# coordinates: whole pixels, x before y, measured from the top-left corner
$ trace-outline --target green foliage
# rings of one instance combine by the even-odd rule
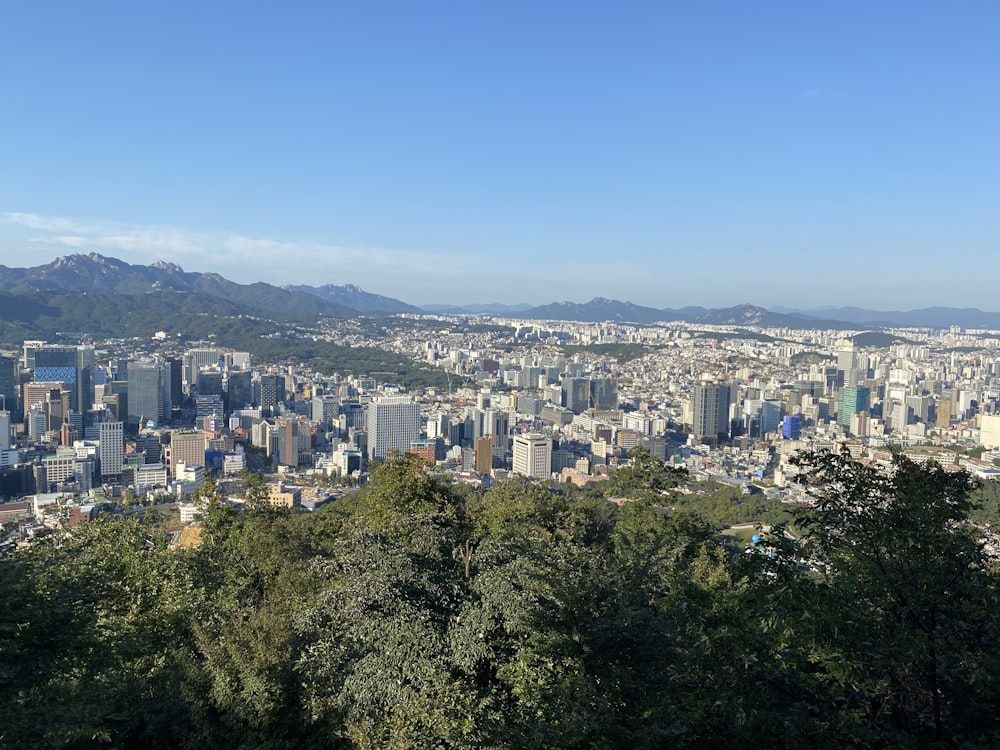
[[[154,530],[133,519],[88,524],[57,544],[43,544],[1,565],[7,605],[3,630],[6,636],[0,648],[0,663],[5,672],[0,691],[0,745],[5,747],[86,746],[102,741],[121,746],[170,747],[178,740],[176,721],[185,711],[177,693],[187,652],[190,616],[200,596],[183,559],[170,552]]]
[[[965,471],[950,472],[935,464],[920,465],[897,455],[893,472],[884,472],[840,456],[819,453],[802,459],[816,488],[817,508],[799,513],[799,523],[830,567],[825,583],[835,626],[837,675],[873,726],[888,737],[928,743],[963,738],[970,743],[996,742],[999,728],[994,711],[984,715],[982,708],[997,697],[998,611],[996,567],[983,551],[982,531],[968,522],[976,483]]]
[[[797,514],[805,539],[793,540],[778,523],[750,553],[731,555],[721,543],[712,519],[667,505],[676,476],[639,451],[612,481],[633,499],[618,507],[598,497],[556,494],[538,483],[511,480],[482,493],[461,491],[411,457],[399,455],[378,466],[368,487],[312,514],[265,504],[261,476],[240,477],[250,501],[242,512],[217,503],[210,486],[200,548],[171,552],[157,530],[134,519],[96,522],[0,561],[0,745],[7,747],[367,748],[768,747],[791,748],[997,746],[1000,676],[996,567],[983,551],[980,532],[964,519],[974,510],[970,477],[900,459],[890,474],[829,454],[807,456],[802,468],[818,504]]]
[[[660,346],[649,346],[638,344],[603,343],[602,344],[575,345],[562,347],[566,357],[571,357],[578,353],[584,352],[615,360],[619,364],[641,358],[649,353],[664,348]]]
[[[881,331],[871,331],[855,334],[851,339],[855,345],[860,348],[872,347],[873,348],[887,348],[896,343],[918,343],[912,339]]]
[[[664,502],[669,490],[676,486],[687,474],[686,470],[666,467],[646,449],[640,446],[633,449],[626,465],[613,472],[605,490],[605,496],[634,499],[645,499]]]
[[[718,483],[705,483],[696,487],[692,494],[677,494],[673,499],[673,507],[697,514],[718,528],[740,524],[754,524],[769,525],[788,522],[791,517],[787,506],[782,502],[758,493],[743,493],[740,488]]]

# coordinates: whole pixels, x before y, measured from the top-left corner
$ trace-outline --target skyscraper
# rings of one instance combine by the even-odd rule
[[[279,375],[264,375],[260,377],[259,386],[259,406],[270,413],[274,411],[274,407],[278,404],[283,403],[285,399],[285,381],[283,376]]]
[[[695,386],[692,403],[693,410],[692,425],[692,432],[696,437],[715,441],[726,440],[729,436],[729,413],[731,390],[729,385],[703,383]]]
[[[250,370],[235,370],[228,373],[226,395],[227,413],[249,406],[253,400],[251,374]]]
[[[841,406],[837,421],[844,427],[850,427],[852,415],[863,411],[867,411],[869,407],[870,393],[870,389],[863,386],[848,386],[843,389],[841,396]]]
[[[615,382],[612,378],[594,378],[590,380],[591,402],[591,406],[596,410],[613,410],[618,408],[618,394]]]
[[[6,409],[0,409],[0,451],[8,450],[12,448],[13,443],[12,436],[13,438],[11,418],[11,412]]]
[[[130,362],[128,369],[128,422],[138,424],[140,420],[144,423],[149,420],[158,421],[162,416],[163,399],[162,395],[163,383],[163,368],[160,362],[152,360]]]
[[[119,421],[100,422],[99,429],[99,443],[98,454],[101,470],[101,477],[108,479],[118,477],[122,474],[124,462],[124,440],[123,423]]]
[[[373,399],[368,407],[367,420],[368,442],[368,455],[370,460],[382,460],[392,451],[406,452],[412,440],[420,438],[420,407],[408,396],[381,396]]]
[[[590,390],[590,380],[582,377],[565,378],[562,382],[562,405],[577,415],[589,408],[591,395]]]
[[[75,408],[83,417],[85,426],[93,406],[94,398],[95,351],[93,346],[84,345],[76,347],[76,366],[77,370],[76,393],[76,404]]]
[[[13,414],[20,414],[19,403],[19,377],[18,364],[16,358],[12,357],[0,356],[0,397],[0,408],[5,409]]]

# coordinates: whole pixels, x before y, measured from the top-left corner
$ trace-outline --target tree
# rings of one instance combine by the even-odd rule
[[[361,523],[369,528],[378,529],[391,525],[399,515],[440,514],[454,516],[461,512],[462,504],[456,492],[440,478],[427,471],[426,463],[417,454],[396,452],[384,461],[374,465],[369,483],[361,492],[350,495],[341,504],[351,516],[354,523]]]
[[[1000,698],[997,581],[996,567],[984,551],[982,530],[968,521],[975,482],[966,471],[947,471],[933,462],[922,466],[898,454],[889,470],[864,465],[843,454],[811,453],[796,462],[808,471],[802,475],[816,501],[815,507],[798,513],[797,524],[806,531],[808,548],[828,566],[821,583],[829,610],[822,620],[829,624],[824,645],[813,654],[839,689],[843,705],[861,707],[871,729],[890,744],[959,742],[994,744],[1000,738],[996,707]]]
[[[633,499],[644,497],[656,500],[679,483],[687,474],[686,470],[667,468],[644,447],[638,446],[631,450],[629,463],[613,472],[606,493],[607,497],[622,497]]]
[[[183,559],[167,549],[165,536],[133,517],[114,521],[95,520],[48,544],[37,544],[14,560],[0,561],[0,586],[3,590],[6,616],[0,620],[0,685],[0,712],[6,718],[0,728],[0,745],[5,747],[92,746],[99,741],[117,747],[167,747],[177,745],[187,723],[186,707],[177,689],[190,648],[189,621],[200,597]],[[17,586],[9,587],[11,574],[16,576]]]

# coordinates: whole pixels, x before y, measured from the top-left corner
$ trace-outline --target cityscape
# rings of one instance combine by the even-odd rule
[[[1000,172],[1000,5],[989,2],[621,2],[404,0],[273,3],[111,3],[0,3],[0,750],[231,750],[983,749],[1000,747],[1000,273],[997,176]]]
[[[852,324],[740,305],[639,322],[529,318],[520,313],[357,312],[305,290],[236,284],[164,263],[138,268],[92,252],[30,269],[0,269],[6,305],[0,373],[0,589],[9,605],[0,618],[4,747],[101,743],[114,747],[413,747],[591,747],[638,737],[648,745],[670,725],[680,747],[747,746],[769,726],[783,724],[776,747],[842,747],[860,732],[889,748],[944,738],[995,739],[997,714],[963,695],[989,695],[1000,623],[995,577],[1000,517],[1000,328]],[[636,307],[597,298],[586,304],[547,306],[565,319]],[[353,305],[406,305],[350,287]],[[183,301],[186,313],[164,315],[163,298]],[[63,330],[73,324],[119,335]]]
[[[580,485],[605,480],[638,446],[694,477],[716,480],[792,503],[805,499],[788,461],[801,450],[848,450],[854,457],[889,463],[894,452],[964,468],[984,480],[1000,474],[1000,332],[991,329],[898,327],[873,330],[795,328],[755,325],[718,325],[672,321],[651,324],[601,323],[407,312],[373,317],[382,326],[359,330],[359,318],[318,318],[299,335],[353,349],[389,352],[438,376],[436,386],[404,387],[387,372],[321,372],[306,362],[256,361],[250,353],[157,331],[132,339],[24,340],[2,358],[2,463],[0,483],[5,515],[29,512],[40,523],[47,507],[78,506],[85,517],[129,502],[188,502],[207,477],[234,478],[247,468],[280,476],[281,487],[324,480],[363,486],[371,465],[397,453],[416,453],[429,465],[483,490],[509,475]],[[306,502],[312,509],[343,491],[316,492],[313,485]],[[78,262],[114,263],[94,255]]]

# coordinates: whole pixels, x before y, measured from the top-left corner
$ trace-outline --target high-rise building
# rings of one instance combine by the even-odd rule
[[[783,404],[780,400],[772,399],[766,399],[761,403],[760,420],[760,431],[762,436],[778,429],[780,425],[783,414]]]
[[[169,458],[168,464],[172,476],[176,476],[176,468],[179,462],[189,466],[205,466],[206,438],[205,433],[199,430],[193,431],[170,431]]]
[[[151,431],[143,431],[136,437],[135,448],[136,453],[143,456],[143,464],[147,465],[160,464],[162,453],[162,448],[161,437],[159,433]]]
[[[163,387],[163,368],[161,362],[150,360],[130,362],[128,369],[128,421],[137,424],[141,421],[144,425],[149,420],[156,422],[162,418],[163,399],[162,395]]]
[[[279,464],[285,466],[296,467],[309,460],[311,444],[311,425],[305,418],[289,416],[276,419],[274,430],[277,437],[276,449]]]
[[[952,401],[947,399],[941,399],[937,402],[936,419],[936,427],[946,429],[950,426],[952,415]]]
[[[184,354],[183,361],[183,372],[184,378],[189,384],[193,384],[197,378],[198,370],[201,368],[216,365],[221,357],[223,356],[220,350],[212,348],[198,348],[189,350]]]
[[[703,383],[695,385],[692,402],[692,432],[698,438],[716,441],[728,439],[730,430],[729,415],[729,410],[732,392],[729,384],[718,384]]]
[[[24,368],[30,370],[34,370],[36,365],[35,360],[35,352],[46,345],[46,341],[36,340],[25,340],[23,343],[23,350],[22,363]]]
[[[589,408],[591,395],[590,390],[590,380],[582,377],[565,378],[562,382],[562,405],[564,406],[575,414],[579,414]]]
[[[618,408],[618,394],[615,382],[612,378],[594,378],[590,380],[591,402],[592,409],[599,410],[612,410]]]
[[[980,444],[988,449],[993,450],[1000,448],[1000,415],[983,415],[981,421]]]
[[[13,445],[13,438],[11,416],[11,412],[5,408],[0,411],[0,451],[10,450]]]
[[[77,372],[75,410],[83,416],[85,426],[93,406],[94,400],[95,358],[95,351],[93,346],[83,345],[76,347],[76,364]]]
[[[253,397],[251,373],[249,370],[236,370],[228,372],[226,396],[227,414],[253,404]]]
[[[790,440],[798,440],[801,436],[801,415],[786,415],[782,421],[782,438]]]
[[[197,392],[199,396],[218,396],[222,398],[224,394],[223,383],[223,376],[222,372],[215,370],[202,370],[198,372],[197,381]]]
[[[850,428],[852,415],[869,409],[870,401],[870,389],[863,386],[847,386],[842,390],[841,397],[840,411],[838,417],[838,421],[842,426]]]
[[[173,405],[172,398],[171,378],[172,376],[172,365],[171,361],[167,360],[160,363],[161,368],[159,389],[160,401],[160,413],[162,421],[171,419]]]
[[[493,454],[494,446],[492,436],[484,436],[474,440],[474,468],[476,472],[483,474],[488,474],[492,471],[493,465]]]
[[[369,404],[367,413],[368,455],[370,460],[383,460],[392,451],[404,452],[408,449],[410,442],[420,437],[420,407],[408,396],[377,396]]]
[[[493,448],[493,455],[497,462],[502,466],[506,458],[509,440],[509,413],[500,409],[492,410],[490,429],[490,434],[492,438]]]
[[[70,406],[77,413],[87,416],[93,404],[94,388],[94,349],[90,346],[72,346],[46,345],[36,349],[34,353],[34,381],[39,382],[62,382],[70,392]]]
[[[164,370],[170,374],[167,380],[171,404],[171,408],[178,408],[181,404],[183,400],[183,373],[182,360],[175,357],[167,360],[167,368]]]
[[[343,428],[345,431],[353,429],[358,430],[366,428],[368,411],[365,406],[356,401],[349,401],[347,402],[342,402],[340,408],[340,416],[343,421]]]
[[[128,385],[127,381],[111,381],[105,387],[105,395],[101,398],[101,402],[112,412],[116,420],[126,422],[128,415]]]
[[[536,434],[527,434],[523,435],[516,435],[513,440],[513,459],[512,468],[513,472],[522,476],[548,478],[551,472],[552,458],[552,444],[551,439],[545,436]]]
[[[12,415],[21,414],[19,407],[19,372],[17,359],[13,357],[0,356],[0,408],[9,411]]]
[[[285,398],[285,380],[283,375],[262,375],[259,382],[260,393],[258,405],[269,413],[274,411],[275,406],[284,402]]]
[[[77,347],[67,346],[47,345],[36,350],[34,357],[35,364],[34,373],[34,382],[60,382],[66,385],[71,394],[71,407],[78,410],[77,392],[78,375]]]
[[[124,463],[124,440],[123,421],[106,421],[99,424],[99,441],[98,456],[100,464],[102,478],[109,479],[117,477],[121,475]]]
[[[61,392],[65,389],[65,385],[60,382],[32,382],[23,384],[23,396],[22,401],[25,418],[33,406],[46,402],[49,398],[52,391]]]

